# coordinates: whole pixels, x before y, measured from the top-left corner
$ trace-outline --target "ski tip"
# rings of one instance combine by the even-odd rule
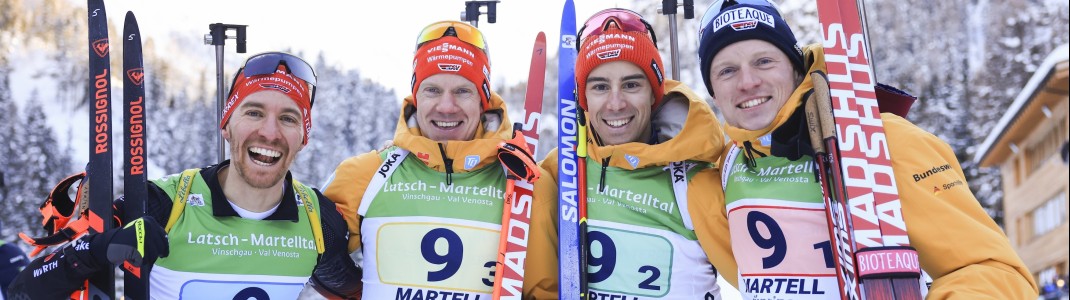
[[[546,37],[545,33],[543,31],[539,31],[536,38],[538,42],[539,41],[545,41]]]
[[[126,22],[136,21],[136,19],[133,12],[131,11],[127,11],[125,17]]]

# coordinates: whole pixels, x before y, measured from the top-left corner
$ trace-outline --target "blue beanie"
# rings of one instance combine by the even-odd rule
[[[747,4],[737,4],[721,10],[716,16],[707,23],[702,25],[699,36],[700,41],[698,54],[700,59],[703,82],[712,97],[713,93],[710,83],[710,71],[712,60],[718,52],[729,45],[741,41],[753,39],[763,40],[772,44],[784,52],[799,73],[804,72],[802,52],[792,31],[774,6],[770,6]]]

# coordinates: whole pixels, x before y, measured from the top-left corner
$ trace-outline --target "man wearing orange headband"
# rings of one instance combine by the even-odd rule
[[[504,100],[490,89],[490,65],[486,42],[479,30],[465,23],[445,21],[426,26],[418,38],[413,65],[412,94],[404,100],[392,146],[353,157],[341,163],[325,185],[324,193],[336,202],[348,222],[350,231],[349,250],[363,254],[364,299],[491,299],[505,197],[508,190],[507,172],[521,171],[529,174],[539,170],[528,153],[500,152],[505,143],[513,142],[514,132],[506,114]],[[550,299],[557,297],[551,282],[523,281],[523,292],[527,298]],[[528,244],[528,253],[555,251],[548,245]],[[519,157],[520,165],[505,164]],[[535,199],[532,208],[544,205]],[[540,189],[543,181],[536,181],[536,190]],[[530,231],[549,230],[532,227]]]
[[[150,182],[145,217],[134,220],[121,220],[125,225],[103,233],[86,235],[54,253],[33,262],[12,286],[11,298],[57,299],[71,295],[93,272],[113,272],[113,266],[125,263],[141,266],[142,262],[154,260],[148,280],[151,297],[158,299],[205,299],[222,298],[295,299],[307,282],[325,296],[332,298],[360,298],[360,272],[346,251],[347,227],[333,203],[317,191],[293,179],[288,171],[297,154],[308,142],[316,78],[310,66],[298,57],[283,53],[271,52],[252,56],[237,74],[223,112],[220,132],[229,143],[232,159],[202,169],[191,169]],[[116,216],[123,216],[124,202],[122,198],[115,202]],[[155,220],[168,220],[165,227]]]
[[[705,244],[717,237],[701,231],[701,223],[707,220],[717,172],[710,165],[715,162],[723,143],[722,133],[709,106],[682,83],[664,78],[665,71],[652,28],[639,14],[625,9],[608,9],[592,15],[580,30],[575,78],[578,88],[578,105],[585,112],[588,128],[586,168],[587,205],[587,266],[581,269],[587,271],[590,299],[719,299],[718,273],[712,266]],[[540,268],[527,270],[532,276],[551,277],[558,275],[548,266],[557,266],[557,251],[529,258]],[[540,164],[555,178],[559,166],[556,148]],[[556,224],[558,211],[554,210],[545,218],[532,221],[533,225]],[[557,232],[549,231],[531,241],[545,240],[557,245]],[[555,200],[557,195],[545,195]]]

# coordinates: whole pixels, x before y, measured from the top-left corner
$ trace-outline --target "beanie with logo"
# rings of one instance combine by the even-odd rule
[[[768,42],[780,49],[789,59],[797,72],[803,72],[803,57],[802,52],[792,31],[773,4],[761,5],[751,3],[733,5],[723,8],[712,18],[704,17],[705,22],[701,26],[699,38],[699,56],[703,81],[709,93],[714,95],[710,83],[710,70],[712,61],[716,54],[729,45],[740,41],[756,39]],[[714,13],[708,10],[707,14]]]
[[[655,45],[649,36],[641,32],[631,31],[626,32],[618,28],[610,28],[600,33],[584,37],[576,60],[575,75],[578,91],[578,101],[581,108],[587,110],[587,100],[584,92],[586,88],[587,78],[590,73],[601,64],[616,61],[626,61],[634,64],[643,71],[652,88],[654,100],[651,107],[656,109],[662,101],[664,87],[663,66],[661,57]]]

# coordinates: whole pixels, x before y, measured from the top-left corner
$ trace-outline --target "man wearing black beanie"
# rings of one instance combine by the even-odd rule
[[[724,129],[731,141],[725,149],[721,164],[725,197],[720,213],[710,214],[720,219],[705,223],[719,226],[711,231],[730,237],[728,243],[715,246],[719,256],[711,259],[722,274],[738,274],[737,278],[726,277],[747,299],[839,299],[836,269],[820,182],[815,180],[814,153],[803,114],[806,101],[829,101],[822,45],[810,45],[800,50],[793,34],[775,5],[765,0],[727,1],[716,2],[706,13],[701,26],[699,55],[704,84],[725,119]],[[927,296],[934,299],[957,297],[965,299],[1036,299],[1037,289],[1030,273],[1013,249],[1004,233],[983,210],[971,192],[954,153],[945,142],[896,115],[885,113],[881,115],[886,136],[883,145],[891,156],[902,212],[898,217],[906,226],[910,243],[917,251],[917,260],[908,263],[921,268],[934,279]]]

